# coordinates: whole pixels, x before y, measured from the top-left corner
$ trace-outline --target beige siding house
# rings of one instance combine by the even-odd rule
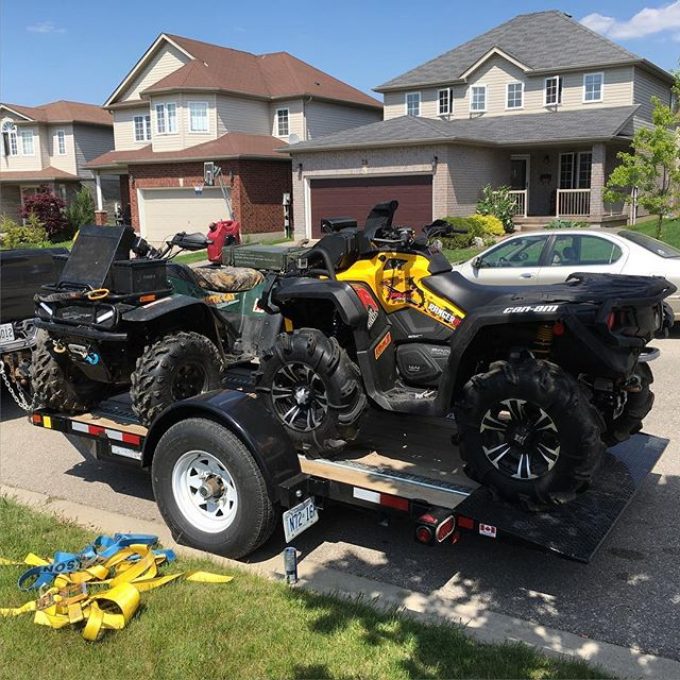
[[[290,144],[382,120],[382,105],[371,97],[284,52],[256,55],[173,35],[161,34],[123,79],[104,105],[113,115],[115,149],[88,163],[97,172],[113,172],[120,176],[125,214],[144,237],[156,243],[180,229],[205,230],[211,220],[237,218],[246,234],[259,234],[282,231],[290,214],[291,174],[290,158],[276,150]],[[221,168],[222,187],[204,187],[204,163],[213,162]]]
[[[294,166],[303,170],[293,175],[296,235],[316,234],[319,219],[330,211],[363,219],[372,202],[399,198],[411,221],[423,224],[439,216],[472,214],[485,184],[511,186],[516,200],[517,222],[544,224],[556,216],[581,219],[596,224],[621,224],[627,217],[622,206],[603,203],[603,186],[620,150],[628,148],[635,129],[651,123],[652,97],[670,102],[672,75],[584,27],[562,12],[550,11],[519,16],[376,88],[384,97],[384,121],[300,143],[289,148]],[[417,204],[417,210],[406,206],[407,200]],[[399,221],[406,221],[400,207]]]
[[[35,193],[40,187],[46,186],[67,202],[81,186],[87,186],[95,196],[99,192],[101,202],[112,210],[115,202],[120,199],[117,178],[102,177],[97,188],[93,171],[85,166],[89,161],[113,148],[113,122],[110,114],[97,106],[75,102],[59,101],[36,107],[0,103],[0,127],[2,138],[0,153],[0,212],[14,219],[18,217],[25,196]]]

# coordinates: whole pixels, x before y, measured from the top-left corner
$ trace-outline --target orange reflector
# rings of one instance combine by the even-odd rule
[[[41,424],[42,418],[40,414],[32,414],[32,422],[35,424]]]
[[[151,302],[156,300],[156,295],[154,294],[150,294],[146,295],[140,296],[139,301],[141,303],[146,303]]]

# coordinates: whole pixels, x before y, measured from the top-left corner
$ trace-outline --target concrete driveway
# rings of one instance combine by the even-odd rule
[[[325,509],[320,522],[294,543],[310,562],[428,594],[442,594],[462,604],[476,604],[478,608],[504,613],[540,624],[651,653],[680,660],[680,513],[677,509],[680,496],[680,413],[676,393],[680,380],[680,332],[672,338],[654,343],[662,349],[662,356],[654,362],[656,405],[646,424],[646,431],[672,440],[636,498],[591,564],[585,566],[521,547],[470,536],[454,547],[426,548],[414,543],[409,524],[393,520],[387,527],[378,515],[341,507]],[[3,391],[0,436],[0,484],[37,491],[93,507],[123,514],[142,519],[160,520],[147,474],[117,465],[99,463],[64,436],[31,426]],[[267,560],[284,547],[281,530],[269,544],[249,559],[254,562]]]

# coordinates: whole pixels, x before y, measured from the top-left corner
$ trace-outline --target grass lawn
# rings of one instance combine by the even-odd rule
[[[466,248],[448,249],[443,250],[443,253],[452,264],[456,264],[461,263],[475,256],[486,248],[484,247],[471,246]]]
[[[390,678],[584,678],[605,677],[584,663],[551,659],[520,645],[485,646],[467,639],[456,626],[426,625],[405,617],[381,613],[364,604],[315,595],[239,572],[231,583],[220,585],[180,582],[142,595],[142,607],[124,631],[106,631],[102,642],[85,643],[78,628],[55,630],[34,625],[30,614],[15,618],[0,619],[0,669],[12,669],[9,676],[17,680],[52,677],[56,671],[63,678],[183,678]],[[78,550],[93,538],[93,534],[0,498],[0,556],[21,560],[28,551],[48,557],[56,550]],[[22,567],[0,567],[0,606],[16,606],[30,599],[15,586]],[[164,574],[194,568],[219,571],[213,563],[182,560],[165,568]]]
[[[680,219],[665,220],[662,225],[662,236],[661,240],[680,249]],[[638,224],[633,227],[628,228],[645,234],[652,237],[656,238],[656,219],[652,219]]]

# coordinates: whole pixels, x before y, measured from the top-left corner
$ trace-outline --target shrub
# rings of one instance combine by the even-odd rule
[[[491,185],[486,185],[482,191],[482,197],[477,205],[477,212],[481,215],[485,216],[490,215],[494,216],[500,220],[503,226],[505,233],[510,233],[514,232],[514,223],[513,219],[516,206],[516,201],[510,194],[510,188],[506,186],[499,187],[494,189]]]
[[[24,198],[24,205],[21,211],[21,218],[28,219],[33,212],[45,228],[48,238],[53,241],[69,239],[73,234],[64,212],[65,203],[45,187],[41,187],[38,193]]]
[[[503,224],[499,218],[494,215],[486,215],[476,214],[469,218],[480,225],[482,230],[482,235],[501,236],[505,235],[505,230]]]
[[[0,216],[0,232],[2,240],[2,246],[6,248],[16,248],[26,245],[40,245],[47,240],[47,233],[42,224],[33,212],[27,219],[26,224],[22,225],[5,216]]]
[[[504,233],[502,225],[498,219],[493,216],[472,215],[468,217],[453,217],[451,216],[444,218],[447,223],[457,229],[465,230],[468,233],[462,234],[456,234],[442,240],[445,249],[456,249],[465,248],[475,245],[475,239],[481,240],[484,245],[490,245],[495,242],[495,237]]]
[[[86,187],[82,187],[76,194],[72,202],[65,210],[65,214],[69,224],[74,233],[86,224],[93,224],[95,221],[95,207],[94,200],[91,193]]]
[[[556,218],[546,225],[546,229],[565,229],[580,228],[584,228],[588,226],[588,222],[581,221],[558,219]]]

